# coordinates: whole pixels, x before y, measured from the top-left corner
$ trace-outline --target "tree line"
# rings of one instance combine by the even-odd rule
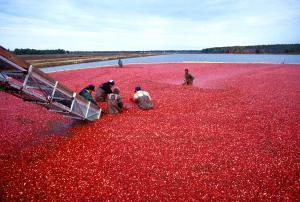
[[[63,49],[44,50],[30,49],[29,48],[23,49],[22,48],[20,49],[16,48],[13,52],[14,54],[19,55],[38,55],[55,54],[66,54],[70,52]]]
[[[201,52],[204,53],[226,53],[231,54],[229,53],[240,54],[300,54],[300,44],[278,44],[274,45],[265,45],[245,46],[239,46],[225,47],[221,47],[207,48],[202,50]]]

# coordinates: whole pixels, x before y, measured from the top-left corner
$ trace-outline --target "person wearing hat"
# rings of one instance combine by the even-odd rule
[[[133,97],[133,101],[137,103],[139,108],[143,110],[151,109],[153,108],[153,104],[150,96],[148,92],[142,90],[140,86],[136,86],[135,89],[135,93]]]
[[[184,85],[193,85],[193,84],[194,76],[193,78],[192,74],[190,74],[188,69],[185,69],[184,80],[183,86]]]
[[[85,98],[85,99],[89,101],[97,106],[98,106],[97,102],[94,100],[92,96],[92,92],[95,91],[95,86],[91,84],[89,85],[80,91],[79,95],[80,95]]]
[[[96,101],[98,101],[105,102],[107,97],[107,95],[112,93],[111,87],[115,84],[115,81],[114,80],[110,80],[107,82],[103,83],[100,85],[99,86],[96,91],[96,96],[95,94]]]
[[[120,92],[119,88],[114,88],[112,93],[108,95],[107,100],[108,113],[111,114],[116,114],[121,112],[123,107],[123,103],[119,94]]]

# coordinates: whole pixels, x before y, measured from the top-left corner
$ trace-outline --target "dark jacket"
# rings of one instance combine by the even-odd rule
[[[123,66],[122,60],[120,59],[119,58],[118,63],[119,67],[122,68]]]
[[[107,82],[102,84],[98,87],[104,90],[106,94],[108,94],[112,93],[111,86],[110,88],[110,84],[111,83]]]
[[[94,100],[92,96],[87,89],[86,90],[85,88],[81,90],[79,94],[80,95],[85,98],[85,99],[89,101],[97,106],[98,106],[97,102]]]
[[[110,84],[111,83],[107,82],[102,84],[96,89],[95,97],[97,102],[98,101],[105,102],[107,95],[112,93],[111,86],[110,88]]]

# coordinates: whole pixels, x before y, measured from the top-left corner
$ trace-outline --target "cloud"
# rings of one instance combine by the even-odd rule
[[[282,43],[299,42],[299,17],[300,2],[293,0],[259,0],[246,1],[228,0],[204,0],[200,2],[195,0],[185,1],[178,0],[166,1],[144,0],[146,1],[130,0],[119,1],[113,0],[89,0],[85,1],[57,0],[50,1],[18,0],[4,2],[0,1],[0,9],[4,12],[0,12],[0,43],[5,45],[9,48],[32,47],[48,48],[53,47],[74,50],[127,50],[176,49],[198,49],[215,46],[260,44],[269,43]]]

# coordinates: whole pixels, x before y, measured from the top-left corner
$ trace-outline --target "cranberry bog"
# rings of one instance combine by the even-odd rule
[[[120,115],[105,115],[95,122],[87,123],[66,119],[31,103],[27,103],[0,91],[0,168],[0,200],[41,200],[54,201],[58,200],[127,201],[175,201],[214,200],[299,200],[299,175],[300,83],[300,65],[276,64],[184,63],[165,63],[163,64],[137,64],[127,65],[123,68],[94,68],[50,73],[53,77],[77,92],[90,83],[97,85],[110,79],[115,80],[126,108]],[[136,85],[149,92],[154,101],[155,109],[147,111],[140,111],[130,100]],[[185,67],[195,76],[194,86],[182,86]],[[99,103],[105,109],[105,103]]]

